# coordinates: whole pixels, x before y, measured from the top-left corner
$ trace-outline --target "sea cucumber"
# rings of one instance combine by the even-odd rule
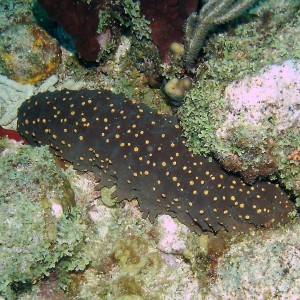
[[[232,231],[244,231],[255,226],[266,226],[289,221],[289,213],[294,209],[294,205],[278,185],[268,182],[257,182],[250,186],[244,183],[239,177],[226,173],[217,162],[194,154],[186,147],[181,128],[176,117],[163,115],[143,104],[127,98],[123,95],[104,90],[84,90],[78,91],[67,90],[41,93],[25,101],[18,110],[18,131],[30,144],[37,145],[47,144],[55,155],[73,164],[75,169],[83,171],[91,171],[101,178],[99,187],[117,185],[117,189],[113,196],[117,196],[119,201],[137,198],[144,217],[149,217],[152,222],[158,214],[168,214],[175,217],[195,231],[209,231],[215,233],[221,230]]]

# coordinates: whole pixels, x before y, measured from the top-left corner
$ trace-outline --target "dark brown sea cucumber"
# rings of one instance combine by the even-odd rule
[[[152,220],[159,214],[168,214],[175,217],[195,231],[199,230],[217,232],[223,229],[230,231],[244,231],[252,227],[273,225],[289,220],[289,213],[294,209],[294,205],[278,185],[268,182],[257,182],[251,186],[244,183],[239,177],[226,173],[217,162],[198,155],[193,155],[185,145],[185,140],[176,117],[162,115],[143,104],[138,104],[122,95],[103,90],[85,90],[78,91],[58,91],[39,94],[24,102],[18,112],[18,132],[32,145],[48,145],[54,154],[74,164],[75,169],[94,172],[101,177],[100,186],[108,186],[117,185],[117,189],[113,196],[117,196],[119,201],[137,198],[142,212]]]

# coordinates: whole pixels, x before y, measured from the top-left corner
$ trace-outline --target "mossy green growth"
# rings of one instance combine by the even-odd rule
[[[283,2],[278,0],[263,1],[250,11],[251,15],[255,19],[245,24],[241,24],[231,28],[227,28],[227,32],[213,35],[208,41],[204,51],[205,54],[203,62],[197,70],[197,76],[206,79],[212,79],[220,81],[231,82],[234,80],[243,78],[247,75],[253,75],[258,73],[260,69],[267,65],[275,64],[279,64],[288,59],[295,59],[300,58],[300,32],[299,28],[300,22],[300,8],[299,1],[295,0],[288,0]]]
[[[300,8],[299,1],[295,0],[280,1],[268,0],[266,1],[260,1],[257,6],[250,11],[253,20],[245,24],[241,24],[237,25],[233,28],[227,28],[227,32],[213,35],[208,41],[204,50],[204,56],[202,61],[197,70],[196,77],[198,80],[191,91],[186,96],[185,101],[179,111],[180,119],[190,147],[197,153],[207,155],[212,154],[215,150],[217,143],[215,140],[215,111],[217,107],[221,112],[224,105],[223,100],[224,91],[227,85],[235,80],[244,78],[247,75],[252,75],[257,74],[262,67],[272,64],[278,64],[288,59],[294,58],[295,59],[300,58],[300,32],[299,28],[300,24]],[[218,116],[218,120],[222,119],[222,116]]]
[[[273,119],[277,114],[266,115],[266,119],[261,121],[258,127],[248,125],[244,126],[242,112],[238,112],[233,101],[231,108],[225,102],[225,89],[232,86],[233,82],[258,75],[264,66],[275,65],[281,65],[287,61],[297,61],[300,57],[300,6],[299,1],[293,0],[281,1],[268,0],[259,2],[256,7],[250,10],[246,24],[230,24],[224,33],[216,34],[209,39],[204,50],[204,57],[197,70],[196,75],[197,80],[192,90],[186,95],[184,104],[179,108],[179,116],[189,145],[195,153],[216,156],[226,168],[239,173],[250,183],[258,176],[268,176],[272,175],[272,179],[278,180],[298,198],[300,194],[299,161],[300,142],[299,137],[299,126],[289,126],[283,131],[277,130]],[[233,120],[232,129],[227,119],[229,115],[238,116],[239,123]],[[222,131],[227,133],[223,139]],[[244,111],[252,111],[250,107]],[[286,99],[291,102],[291,96]]]
[[[116,0],[116,1],[105,3],[109,6],[107,8],[99,11],[99,18],[98,33],[102,32],[108,27],[115,25],[116,21],[120,26],[124,28],[128,28],[131,30],[131,34],[139,40],[150,39],[150,28],[149,26],[150,22],[145,19],[140,10],[140,4],[138,1],[128,0]]]
[[[74,256],[76,261],[66,263],[60,268],[65,270],[76,269],[82,269],[87,262],[81,264],[78,252],[83,240],[86,226],[82,221],[79,214],[74,207],[74,193],[66,177],[54,161],[46,147],[21,146],[7,141],[6,149],[0,153],[0,264],[0,295],[8,299],[14,299],[18,293],[25,289],[30,289],[32,283],[45,276],[63,260]]]
[[[247,75],[257,74],[260,69],[266,65],[280,63],[289,58],[300,58],[300,32],[299,28],[300,24],[299,2],[295,0],[279,1],[267,0],[269,1],[261,1],[256,8],[251,11],[252,14],[256,14],[257,18],[246,24],[237,25],[236,28],[222,34],[216,34],[209,39],[205,48],[203,61],[197,69],[197,81],[192,90],[187,94],[185,102],[179,111],[181,122],[190,146],[198,153],[206,155],[213,153],[216,144],[214,137],[215,133],[214,129],[214,108],[219,107],[221,110],[223,106],[223,92],[227,84],[235,80],[244,78]],[[266,13],[269,17],[266,21]]]
[[[184,133],[188,140],[188,144],[187,145],[193,149],[195,153],[202,154],[208,156],[213,152],[216,143],[215,138],[215,126],[217,117],[215,114],[216,109],[222,108],[224,104],[222,98],[225,88],[224,84],[215,80],[199,80],[187,95],[183,104],[180,108],[178,112],[181,124],[184,129]]]
[[[296,207],[300,208],[300,201],[299,203],[300,195],[300,134],[300,129],[296,127],[289,131],[286,135],[278,135],[277,140],[278,147],[274,151],[274,155],[277,159],[278,172],[271,177],[273,179],[277,179],[289,190],[294,194],[296,198],[295,201]]]

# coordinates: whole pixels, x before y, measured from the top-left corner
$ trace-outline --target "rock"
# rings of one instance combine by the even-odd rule
[[[1,73],[20,83],[27,83],[34,84],[48,77],[54,73],[58,67],[61,61],[61,50],[57,41],[51,37],[48,33],[36,25],[20,24],[16,24],[6,30],[1,34],[0,49],[0,69]]]

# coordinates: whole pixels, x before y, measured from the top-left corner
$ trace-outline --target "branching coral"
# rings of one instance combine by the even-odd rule
[[[194,67],[200,51],[203,48],[204,42],[209,31],[213,29],[217,25],[223,24],[234,19],[253,4],[257,1],[255,0],[209,0],[206,5],[203,6],[199,13],[192,13],[187,20],[185,31],[185,54],[184,63],[186,68],[190,70]]]

